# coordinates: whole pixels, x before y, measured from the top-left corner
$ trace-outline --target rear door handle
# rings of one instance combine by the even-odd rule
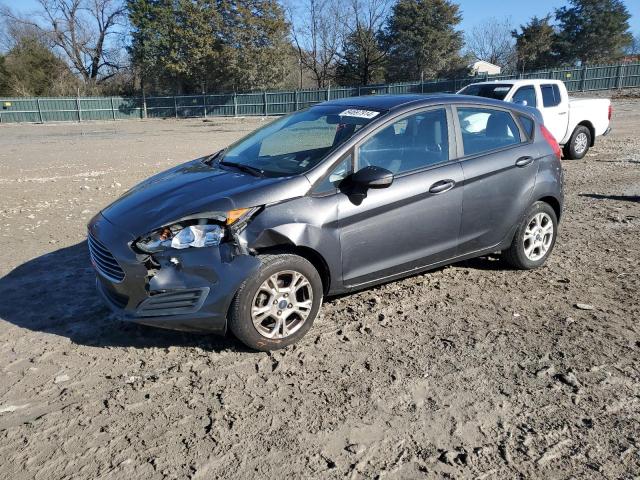
[[[452,189],[455,185],[455,181],[448,179],[446,180],[442,180],[435,183],[430,187],[429,192],[433,194],[438,194],[443,193]]]
[[[515,164],[518,167],[524,167],[529,165],[534,161],[533,157],[529,156],[523,156],[516,161]]]

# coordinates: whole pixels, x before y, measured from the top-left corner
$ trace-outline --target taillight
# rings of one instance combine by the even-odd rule
[[[613,112],[613,106],[610,104],[608,108],[608,120],[611,121]]]
[[[549,145],[550,145],[558,159],[561,159],[562,153],[559,145],[555,138],[551,133],[544,125],[540,125],[541,133],[542,131],[543,136]]]

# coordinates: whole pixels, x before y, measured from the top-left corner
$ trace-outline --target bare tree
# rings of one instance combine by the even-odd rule
[[[116,43],[116,36],[122,35],[121,29],[126,18],[125,6],[123,0],[38,0],[39,11],[28,17],[15,15],[9,8],[1,9],[0,14],[11,21],[34,28],[46,36],[53,46],[62,52],[72,67],[83,79],[87,83],[94,84],[105,80],[115,75],[122,66],[121,48]]]
[[[509,18],[500,19],[495,17],[491,17],[478,24],[467,33],[465,40],[467,52],[478,60],[482,60],[507,69],[511,67],[515,60],[515,43],[511,33],[513,29]]]
[[[639,32],[633,39],[631,43],[626,50],[627,55],[640,55],[640,34]]]
[[[388,14],[391,3],[391,0],[351,0],[350,5],[350,10],[349,14],[346,18],[346,22],[347,28],[350,32],[354,32],[358,27],[376,31],[382,28]]]
[[[16,46],[23,38],[32,38],[37,39],[43,43],[48,43],[48,40],[44,34],[32,25],[8,21],[0,16],[0,52],[4,51],[7,52]]]
[[[340,63],[338,72],[343,81],[353,80],[363,85],[382,80],[386,53],[381,46],[380,35],[389,10],[390,0],[351,0],[349,14],[346,18],[344,42],[340,56]]]
[[[344,33],[344,26],[343,15],[340,11],[340,6],[337,0],[308,0],[296,10],[290,10],[290,22],[292,26],[292,37],[298,53],[300,65],[309,70],[318,88],[325,88],[333,78],[335,74],[335,70]]]

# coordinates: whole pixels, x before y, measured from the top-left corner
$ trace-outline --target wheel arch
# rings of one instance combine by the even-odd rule
[[[586,127],[589,131],[591,136],[590,141],[590,147],[593,147],[595,143],[595,137],[596,137],[594,125],[588,120],[583,120],[575,126],[572,135],[573,137],[573,134],[578,127],[582,126]]]
[[[550,205],[553,209],[556,215],[558,221],[559,220],[560,220],[562,213],[562,207],[560,202],[556,197],[550,196],[544,196],[542,197],[537,199],[536,201],[538,201],[546,203]]]
[[[327,262],[324,258],[318,251],[306,246],[301,246],[290,243],[281,243],[283,244],[271,245],[266,247],[256,248],[255,251],[258,255],[269,254],[293,254],[304,258],[311,263],[318,272],[321,278],[323,286],[323,291],[325,295],[329,292],[331,285],[331,272]]]

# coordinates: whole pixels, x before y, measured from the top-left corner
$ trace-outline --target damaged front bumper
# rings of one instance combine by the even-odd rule
[[[99,213],[89,224],[89,247],[96,275],[98,291],[106,304],[124,320],[169,329],[225,334],[229,306],[239,286],[259,268],[260,261],[254,256],[237,253],[234,244],[224,243],[217,247],[173,249],[151,255],[139,255],[130,248],[135,238],[111,223]]]

